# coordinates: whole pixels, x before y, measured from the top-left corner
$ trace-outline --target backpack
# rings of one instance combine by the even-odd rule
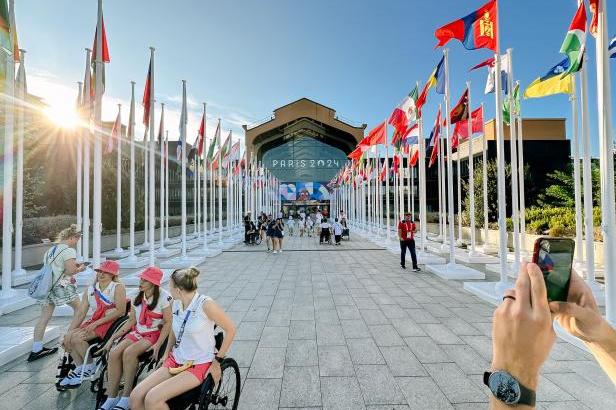
[[[48,295],[51,290],[60,279],[62,275],[54,282],[52,284],[53,278],[53,272],[51,266],[56,259],[64,250],[68,249],[68,247],[64,249],[54,256],[57,249],[57,244],[52,249],[50,254],[46,256],[42,267],[39,271],[35,279],[31,283],[28,289],[28,295],[32,298],[38,300],[44,300]],[[53,257],[52,261],[48,264],[49,257]]]

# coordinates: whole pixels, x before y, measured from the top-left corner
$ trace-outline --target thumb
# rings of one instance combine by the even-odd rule
[[[551,312],[557,315],[567,315],[572,316],[578,318],[582,315],[583,311],[577,304],[569,302],[550,302],[549,305]]]

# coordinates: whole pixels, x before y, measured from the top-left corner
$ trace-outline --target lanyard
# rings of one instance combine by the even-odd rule
[[[184,318],[174,345],[174,348],[178,348],[181,342],[185,329],[186,324],[189,318],[192,311],[193,311],[192,307],[193,309],[194,300],[193,303],[189,306]],[[199,300],[200,296],[197,296],[196,300]]]

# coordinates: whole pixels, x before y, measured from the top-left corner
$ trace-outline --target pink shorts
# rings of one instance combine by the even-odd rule
[[[111,327],[113,325],[113,321],[110,321],[97,327],[94,331],[95,335],[102,340],[106,336],[107,332]],[[78,328],[83,329],[92,323],[93,323],[93,319],[89,319],[81,324]]]
[[[199,382],[203,382],[210,366],[211,362],[206,363],[197,364],[190,367],[187,371],[195,376],[199,381]],[[163,364],[163,368],[174,368],[179,367],[182,365],[177,363],[172,352]]]
[[[153,331],[149,332],[141,333],[136,330],[134,330],[126,335],[126,339],[136,343],[142,340],[146,340],[150,345],[154,345],[160,337],[160,331]]]

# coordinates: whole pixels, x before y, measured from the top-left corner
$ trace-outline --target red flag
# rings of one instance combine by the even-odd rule
[[[436,138],[433,145],[430,157],[429,165],[427,166],[431,167],[436,161],[438,157],[439,143],[440,138]]]
[[[152,61],[150,61],[148,72],[146,80],[144,92],[142,102],[143,108],[144,106],[143,123],[147,129],[149,127],[150,115],[151,105],[150,107],[151,99],[151,75]]]
[[[418,161],[419,157],[419,150],[417,146],[413,146],[411,156],[409,163],[411,167],[415,167]]]
[[[110,63],[110,57],[107,40],[105,28],[104,20],[101,16],[102,22],[102,63]],[[97,54],[97,46],[98,26],[95,31],[94,43],[92,49],[92,56],[93,56],[92,60],[95,61]]]
[[[469,107],[468,106],[468,89],[466,89],[460,98],[458,102],[451,111],[450,116],[450,121],[452,125],[460,121],[467,120],[468,118]]]
[[[480,106],[480,107],[473,111],[471,115],[472,123],[472,132],[475,133],[483,133],[484,131],[483,108],[483,106]]]
[[[379,179],[381,182],[385,181],[386,175],[386,168],[384,165],[381,169],[379,176]]]
[[[112,129],[110,137],[108,138],[104,153],[109,154],[113,152],[115,143],[116,140],[118,145],[120,143],[121,133],[121,115],[119,111],[118,113]]]
[[[368,133],[368,136],[371,146],[380,144],[385,145],[386,143],[387,134],[386,133],[387,125],[386,121],[384,121]]]
[[[362,157],[363,153],[362,149],[359,146],[353,150],[349,155],[348,153],[348,158],[355,162],[360,160],[359,159]]]
[[[456,123],[454,129],[452,139],[452,148],[456,148],[458,145],[460,140],[468,139],[468,121],[461,121]],[[479,133],[483,132],[483,111],[481,106],[472,112],[471,117],[472,124],[471,125],[473,133]]]
[[[398,169],[400,165],[400,160],[399,155],[395,154],[394,154],[393,158],[392,167],[392,171],[395,175],[396,174],[398,173]]]
[[[591,34],[595,37],[597,36],[598,21],[600,8],[600,0],[589,0],[589,8],[592,14],[592,17],[589,30]]]
[[[487,48],[496,52],[498,31],[497,24],[497,4],[496,0],[491,0],[479,9],[462,18],[449,23],[435,31],[435,36],[438,41],[437,48],[442,46],[452,39],[456,39],[460,41],[466,49],[471,50],[482,48]]]
[[[485,66],[492,67],[494,66],[494,57],[492,57],[476,65],[469,69],[469,71],[473,71],[474,70]]]
[[[198,139],[197,143],[198,153],[199,157],[202,157],[204,147],[205,125],[205,113],[202,118],[202,119],[198,133]]]

